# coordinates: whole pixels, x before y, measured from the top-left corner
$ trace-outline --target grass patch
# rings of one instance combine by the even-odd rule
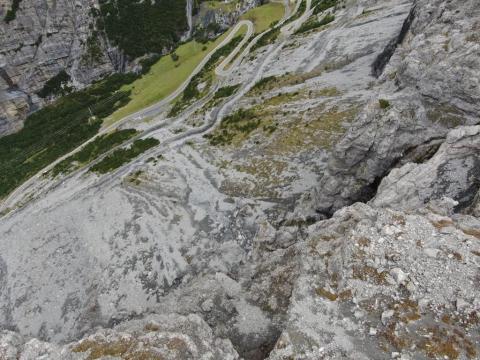
[[[108,134],[100,136],[90,143],[83,147],[80,151],[64,160],[55,166],[52,170],[52,174],[54,177],[62,173],[66,173],[77,169],[82,165],[86,164],[92,161],[116,146],[117,146],[139,133],[133,129],[124,129],[126,130],[121,130]]]
[[[297,74],[287,73],[283,75],[279,76],[273,76],[265,77],[258,81],[247,94],[249,96],[255,96],[263,92],[270,91],[278,88],[300,84],[310,79],[317,77],[321,75],[321,70],[316,70],[307,73]]]
[[[188,42],[180,46],[175,50],[178,60],[176,61],[170,56],[161,57],[156,63],[152,64],[149,72],[130,85],[125,86],[124,90],[131,91],[131,101],[125,106],[117,111],[110,117],[105,120],[104,125],[107,126],[127,116],[151,105],[165,98],[175,91],[182,83],[184,83],[201,61],[223,41],[227,35],[227,33],[221,36],[214,41],[205,44],[195,41]],[[238,33],[245,32],[244,26]]]
[[[105,117],[129,101],[129,92],[116,91],[123,85],[135,78],[134,74],[116,74],[102,81],[96,83],[87,89],[68,95],[62,98],[29,116],[25,122],[24,128],[16,133],[0,138],[0,167],[2,171],[0,175],[0,198],[4,197],[33,175],[60,157],[74,149],[96,134],[101,126],[101,118]]]
[[[193,77],[184,91],[171,110],[168,116],[172,117],[176,116],[184,109],[195,100],[199,99],[207,93],[213,80],[214,75],[213,71],[218,62],[224,57],[228,55],[242,40],[242,36],[240,35],[235,37],[226,45],[216,51],[198,74]],[[205,87],[201,90],[199,89],[199,85],[204,83]]]
[[[225,146],[239,143],[250,135],[255,130],[261,127],[266,134],[272,134],[278,126],[267,119],[264,112],[260,112],[258,108],[251,108],[249,109],[241,109],[223,119],[217,129],[212,133],[204,135],[205,138],[209,140],[210,145],[215,146]]]
[[[100,174],[105,174],[120,167],[125,164],[129,162],[147,150],[158,145],[159,141],[153,138],[144,139],[136,140],[129,148],[116,150],[111,154],[106,157],[101,161],[90,168],[90,172],[96,172]]]
[[[317,115],[314,119],[304,123],[295,121],[294,123],[285,124],[277,131],[274,141],[267,145],[266,151],[270,154],[275,155],[293,153],[297,153],[311,149],[323,149],[328,150],[332,148],[336,141],[344,134],[345,130],[344,125],[353,119],[357,111],[355,108],[339,111],[336,107]]]
[[[271,2],[261,6],[251,9],[241,16],[240,20],[249,20],[253,22],[255,27],[255,32],[258,34],[266,30],[272,26],[272,24],[277,22],[282,19],[285,13],[285,9],[282,3],[275,3]]]

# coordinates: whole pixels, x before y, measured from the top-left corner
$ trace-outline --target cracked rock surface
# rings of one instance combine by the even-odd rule
[[[368,200],[374,194],[379,181],[397,162],[417,149],[416,159],[420,160],[432,152],[433,140],[446,137],[449,130],[457,126],[478,124],[480,78],[478,74],[480,45],[476,36],[480,11],[475,1],[456,2],[421,0],[415,2],[412,21],[405,36],[382,73],[377,95],[364,109],[355,123],[348,131],[346,135],[336,146],[329,160],[327,170],[319,183],[316,202],[318,210],[330,215],[336,210],[353,202]],[[380,99],[387,100],[387,107],[382,109],[379,105]]]
[[[476,1],[418,0],[346,0],[331,10],[336,20],[320,29],[284,37],[251,53],[218,86],[240,85],[235,95],[223,104],[202,101],[172,120],[161,114],[150,122],[161,125],[148,135],[159,139],[161,145],[103,177],[85,169],[60,178],[41,177],[19,197],[19,206],[0,220],[0,359],[129,359],[236,359],[257,360],[326,359],[379,360],[476,359],[480,357],[480,125],[479,51],[480,11]],[[231,143],[213,146],[200,130],[214,114],[232,115],[240,109],[248,109],[260,126],[248,133],[233,133]],[[132,122],[124,126],[144,130],[153,124]],[[209,131],[220,131],[218,122]],[[254,85],[265,78],[264,87]]]

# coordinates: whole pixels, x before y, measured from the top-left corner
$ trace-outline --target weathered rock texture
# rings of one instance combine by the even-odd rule
[[[428,204],[429,210],[420,209],[410,214],[390,210],[376,209],[360,203],[340,210],[332,218],[308,227],[308,239],[295,245],[301,262],[299,274],[294,283],[292,297],[285,328],[268,359],[383,359],[390,358],[413,359],[438,358],[460,359],[477,358],[480,342],[478,309],[480,305],[476,284],[478,280],[480,221],[469,216],[452,215],[450,201],[444,203]]]
[[[44,103],[35,93],[42,89],[44,83],[56,75],[62,70],[66,70],[70,75],[75,86],[82,87],[103,75],[114,70],[115,61],[109,58],[106,47],[102,45],[103,50],[99,57],[92,61],[86,58],[88,51],[87,40],[91,33],[94,20],[91,15],[90,10],[96,3],[89,0],[81,0],[73,2],[65,0],[59,0],[54,2],[25,0],[20,3],[20,7],[14,20],[8,23],[3,20],[4,14],[10,6],[11,1],[2,9],[0,26],[0,135],[17,130],[21,127],[26,114],[40,106]],[[103,40],[99,39],[101,45]]]
[[[388,176],[381,183],[372,204],[379,207],[388,207],[398,209],[412,210],[419,207],[432,200],[438,200],[444,197],[449,197],[458,202],[457,210],[469,208],[473,204],[480,186],[480,125],[470,127],[461,127],[451,131],[448,135],[446,140],[432,159],[422,164],[409,163],[400,168],[392,170]]]
[[[3,360],[14,360],[18,359],[27,360],[50,359],[60,360],[109,358],[138,360],[145,359],[195,359],[234,360],[239,358],[230,341],[216,338],[207,324],[198,315],[181,316],[173,314],[165,316],[151,315],[141,320],[133,320],[107,330],[100,330],[80,341],[63,346],[54,345],[36,340],[28,340],[13,332],[5,331],[0,333],[0,355]]]
[[[459,125],[471,125],[479,122],[480,104],[480,75],[478,71],[480,64],[480,40],[478,36],[480,9],[475,1],[453,2],[438,0],[417,0],[413,11],[414,19],[407,33],[380,77],[381,84],[378,94],[362,112],[347,134],[336,146],[329,160],[328,168],[317,189],[316,207],[319,211],[330,216],[335,210],[359,200],[367,200],[374,195],[379,182],[397,162],[413,151],[419,160],[432,153],[432,147],[439,146],[433,141],[445,138],[449,130]],[[388,100],[387,108],[381,109],[379,99]]]

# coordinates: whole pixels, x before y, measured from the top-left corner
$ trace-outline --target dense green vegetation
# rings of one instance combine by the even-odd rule
[[[226,86],[219,89],[217,91],[214,96],[214,99],[218,99],[228,97],[234,94],[234,92],[241,86],[238,84],[236,85],[230,86]]]
[[[161,53],[167,49],[173,48],[180,40],[179,35],[187,28],[186,11],[186,0],[100,0],[100,11],[93,10],[97,18],[97,27],[105,32],[110,41],[121,48],[125,54],[132,58],[139,57],[149,53]]]
[[[0,198],[5,196],[30,177],[63,155],[77,147],[97,133],[102,123],[102,118],[108,115],[129,101],[129,92],[117,91],[121,86],[132,81],[137,76],[132,74],[117,74],[97,83],[86,89],[63,97],[54,103],[34,113],[27,118],[23,129],[16,133],[0,138]]]
[[[8,10],[4,19],[5,22],[8,23],[12,21],[16,18],[16,12],[18,11],[19,7],[19,5],[22,0],[13,0],[12,4],[11,9]]]
[[[126,129],[124,130],[119,130],[112,133],[100,136],[85,146],[78,152],[64,160],[55,166],[52,171],[52,175],[54,176],[74,170],[82,165],[90,162],[109,151],[114,147],[121,144],[138,133],[135,129]]]
[[[326,14],[321,20],[317,20],[315,16],[314,19],[313,19],[306,22],[294,33],[298,34],[302,33],[321,27],[334,21],[335,20],[335,16],[330,14]]]
[[[313,0],[312,3],[312,8],[314,8],[314,10],[313,15],[318,14],[336,5],[338,1],[339,0]]]
[[[127,163],[142,153],[151,148],[158,145],[159,141],[153,138],[147,138],[134,141],[130,147],[126,149],[121,149],[115,150],[112,154],[107,156],[103,160],[91,167],[90,171],[99,173],[104,174],[116,169]]]
[[[45,83],[42,89],[38,93],[39,96],[43,98],[50,96],[66,95],[72,91],[71,87],[67,85],[70,80],[70,76],[65,72],[67,71],[63,70],[56,75]]]

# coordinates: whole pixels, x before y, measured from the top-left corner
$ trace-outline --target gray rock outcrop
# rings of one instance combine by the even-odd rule
[[[94,20],[89,9],[96,4],[86,0],[80,0],[73,3],[66,0],[59,0],[54,2],[25,0],[21,2],[15,18],[8,23],[4,21],[1,12],[0,34],[0,135],[13,132],[21,127],[23,121],[28,113],[43,105],[44,101],[36,95],[46,82],[64,69],[68,72],[75,87],[83,87],[105,74],[114,70],[114,64],[109,57],[108,52],[103,40],[99,37],[98,42],[103,51],[94,59],[89,58],[89,48],[87,41],[92,34]]]
[[[62,346],[54,345],[34,339],[26,339],[13,332],[7,331],[0,332],[0,357],[5,360],[14,360],[18,359],[27,360],[50,359],[60,360],[87,359],[129,359],[133,360],[150,359],[195,359],[206,358],[214,360],[232,360],[240,359],[229,340],[216,338],[207,324],[198,315],[181,316],[174,314],[161,316],[157,315],[151,315],[139,320],[133,320],[108,330],[100,330],[82,340]]]
[[[461,127],[451,131],[437,153],[428,161],[422,164],[409,163],[399,168],[392,170],[388,176],[384,178],[375,197],[371,202],[374,206],[408,210],[417,208],[432,200],[438,200],[444,197],[449,197],[458,202],[457,210],[469,208],[473,204],[480,185],[480,125],[471,127]]]
[[[241,178],[241,167],[229,168],[237,156],[247,158],[259,151],[262,140],[275,138],[288,123],[279,121],[277,130],[262,139],[265,129],[254,132],[248,148],[211,147],[201,136],[188,138],[187,144],[167,142],[192,130],[175,132],[191,120],[180,117],[170,124],[162,118],[147,121],[163,121],[156,134],[163,144],[108,175],[98,176],[85,169],[68,177],[43,177],[25,193],[25,200],[0,220],[0,359],[130,359],[200,359],[297,360],[474,359],[480,356],[480,308],[479,283],[480,249],[480,138],[479,41],[472,30],[479,29],[480,14],[476,1],[416,0],[409,17],[410,2],[399,0],[362,0],[342,2],[335,11],[336,21],[311,33],[293,35],[270,61],[268,74],[278,75],[278,83],[293,78],[296,82],[274,90],[280,96],[264,101],[264,93],[256,93],[255,107],[270,109],[285,119],[290,116],[301,125],[291,128],[294,158],[274,151],[278,167],[296,165],[285,174],[260,162],[250,178],[266,176],[271,183],[292,176],[309,178],[297,187],[279,182],[282,196],[244,192],[240,181],[237,192],[222,186],[227,175]],[[308,144],[307,138],[316,123],[324,133],[336,133],[328,145]],[[260,50],[241,64],[255,72],[274,44]],[[404,28],[377,60],[374,71],[380,78],[371,84],[370,64],[407,17]],[[300,122],[318,97],[329,101],[313,109],[316,121]],[[307,157],[327,156],[335,144],[328,163],[306,163]],[[348,117],[338,116],[343,104],[356,108]],[[315,192],[306,191],[317,185],[317,175],[327,169]],[[299,165],[317,167],[318,172],[306,172]],[[240,69],[235,84],[248,77]],[[345,123],[346,135],[336,124],[336,120]],[[282,102],[282,110],[272,106],[275,101]],[[239,101],[241,107],[248,102],[247,95]],[[283,91],[294,86],[296,95]],[[35,100],[22,93],[27,104]],[[197,117],[206,117],[200,106]],[[154,124],[141,123],[142,130]],[[329,120],[331,127],[320,127]]]
[[[329,160],[328,168],[317,189],[316,206],[319,212],[330,215],[336,210],[353,202],[369,200],[373,196],[380,181],[402,158],[410,156],[421,162],[434,153],[440,140],[445,138],[449,130],[460,125],[473,125],[479,123],[480,105],[480,79],[478,71],[480,64],[480,42],[477,34],[480,9],[474,0],[461,3],[438,0],[417,0],[414,9],[414,19],[403,41],[398,47],[381,75],[378,96],[364,109],[348,132],[336,146]]]
[[[472,286],[476,281],[479,258],[480,220],[464,215],[441,215],[431,212],[430,204],[410,214],[387,209],[378,209],[359,203],[338,211],[331,219],[309,226],[307,239],[295,245],[300,263],[299,275],[294,282],[292,296],[284,329],[268,359],[274,360],[299,359],[411,359],[440,358],[461,359],[476,358],[480,339],[478,330],[480,305],[477,288]],[[435,204],[447,209],[449,204]]]

